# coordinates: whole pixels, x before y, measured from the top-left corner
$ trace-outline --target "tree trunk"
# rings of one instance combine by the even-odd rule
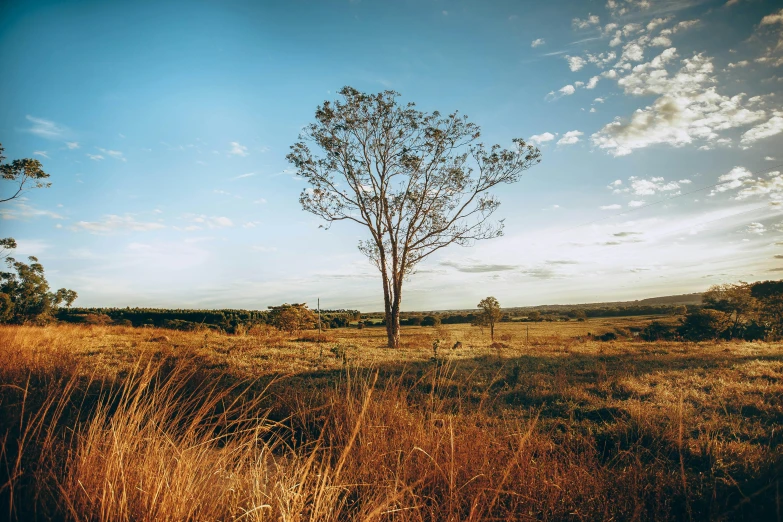
[[[390,348],[399,348],[400,340],[400,323],[401,285],[395,283],[390,290],[392,295],[385,297],[385,312],[387,335],[387,346]]]
[[[491,337],[491,339],[494,343],[494,322],[491,322],[490,325]]]
[[[400,322],[399,309],[395,310],[393,309],[388,313],[386,314],[387,318],[387,322],[386,326],[387,330],[387,346],[390,348],[399,348],[400,338]]]

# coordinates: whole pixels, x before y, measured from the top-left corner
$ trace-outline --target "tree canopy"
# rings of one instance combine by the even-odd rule
[[[288,159],[309,185],[299,196],[303,209],[323,218],[328,226],[337,221],[352,221],[366,228],[370,237],[359,242],[359,248],[377,267],[382,275],[388,342],[392,348],[399,345],[399,315],[403,280],[414,272],[416,265],[431,254],[451,244],[470,245],[476,241],[501,236],[504,222],[491,219],[501,202],[489,191],[500,184],[517,182],[525,170],[540,162],[540,150],[515,138],[511,150],[495,145],[488,148],[480,141],[480,128],[456,112],[444,116],[438,111],[428,113],[417,110],[413,103],[398,104],[399,94],[391,90],[369,95],[347,86],[339,91],[342,100],[326,102],[315,111],[315,122],[305,127],[298,142],[292,146]]]

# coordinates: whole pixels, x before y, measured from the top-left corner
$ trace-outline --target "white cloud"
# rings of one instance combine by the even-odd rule
[[[592,26],[596,26],[600,24],[600,20],[599,16],[595,15],[589,14],[587,18],[585,19],[574,18],[572,21],[572,26],[577,29],[586,29]]]
[[[41,217],[48,217],[52,219],[56,219],[61,220],[66,219],[61,215],[48,210],[39,209],[27,204],[24,198],[20,200],[16,201],[14,205],[10,207],[6,206],[0,209],[0,218],[6,220],[10,220]]]
[[[716,187],[711,191],[710,195],[738,188],[749,178],[752,178],[752,173],[744,167],[739,166],[735,166],[731,171],[726,174],[721,175],[718,180],[721,184]]]
[[[735,63],[729,63],[728,66],[729,69],[739,68],[743,68],[748,66],[750,61],[746,60],[742,60]]]
[[[587,60],[590,63],[592,63],[601,68],[603,68],[611,62],[615,61],[617,54],[613,51],[605,53],[600,53],[596,55],[589,53],[586,54]]]
[[[529,142],[534,144],[539,145],[546,142],[552,141],[556,136],[548,132],[543,133],[538,135],[534,135],[530,137]]]
[[[34,150],[33,155],[37,155],[42,157],[45,158],[50,159],[48,155],[47,151],[35,151]]]
[[[577,56],[572,56],[566,55],[564,57],[568,63],[571,71],[574,72],[578,71],[583,68],[585,64],[585,60],[581,57]]]
[[[783,8],[779,12],[764,16],[760,23],[761,26],[777,24],[779,23],[783,24]]]
[[[713,142],[719,138],[718,132],[733,128],[749,125],[765,118],[766,113],[763,109],[751,110],[743,105],[744,93],[731,97],[719,94],[713,84],[717,81],[712,75],[714,69],[710,58],[698,54],[682,61],[682,68],[670,78],[664,66],[676,57],[676,50],[671,47],[648,63],[637,65],[632,72],[617,82],[627,94],[638,95],[661,94],[651,105],[635,111],[629,120],[616,119],[591,136],[593,144],[616,156],[626,155],[637,149],[657,144],[665,144],[676,147],[690,144],[697,140]],[[769,127],[765,126],[748,136],[747,142],[776,131],[777,121],[771,121]]]
[[[27,115],[26,119],[33,124],[26,131],[41,137],[49,139],[56,139],[61,137],[68,132],[67,128],[52,121]]]
[[[92,233],[99,234],[109,234],[121,231],[150,231],[165,228],[165,225],[155,222],[138,222],[132,214],[127,214],[123,216],[115,215],[105,215],[101,221],[90,222],[88,221],[80,221],[74,224],[74,229],[79,230],[86,230]]]
[[[776,158],[770,156],[766,156],[764,159],[767,161],[776,161]]]
[[[249,172],[251,173],[247,173],[239,175],[233,178],[234,179],[241,179],[251,177],[257,175],[257,173],[253,172]]]
[[[760,235],[765,234],[766,230],[765,226],[761,223],[757,222],[752,222],[746,227],[746,232],[751,234]]]
[[[783,200],[783,177],[779,171],[775,171],[767,174],[767,180],[761,177],[745,181],[744,185],[738,192],[735,198],[737,200],[742,200],[754,196],[768,196],[771,201],[779,203]]]
[[[650,45],[657,47],[668,47],[672,45],[672,41],[669,37],[659,35],[655,37],[650,40]]]
[[[545,44],[545,39],[541,38],[540,38],[533,40],[531,43],[531,47],[534,48],[541,46]]]
[[[65,142],[67,149],[71,150],[80,148],[80,146],[78,142]]]
[[[258,199],[253,201],[254,204],[263,204],[267,203],[267,200],[264,198],[260,198]]]
[[[105,159],[104,156],[100,155],[95,155],[87,153],[86,156],[90,158],[91,160],[96,161],[104,160]]]
[[[632,61],[637,62],[643,60],[643,47],[636,42],[632,42],[623,47],[622,60],[628,61]]]
[[[619,204],[612,204],[608,205],[600,206],[600,210],[618,210],[622,208],[623,207]]]
[[[675,191],[680,189],[680,184],[685,182],[689,184],[689,180],[672,181],[666,182],[664,177],[654,177],[646,179],[633,176],[629,178],[630,186],[630,192],[636,195],[653,195],[659,192],[668,192]]]
[[[247,151],[247,147],[242,145],[237,142],[230,142],[231,149],[227,154],[234,155],[244,157],[250,155]]]
[[[587,89],[594,89],[597,85],[600,79],[600,76],[594,76],[589,79],[589,80],[586,86]]]
[[[192,215],[187,215],[184,217],[197,225],[195,225],[185,228],[185,230],[197,230],[205,226],[211,229],[233,227],[234,223],[228,217],[220,216]]]
[[[126,159],[121,151],[104,149],[99,147],[96,147],[99,151],[113,158],[118,159],[124,162],[128,160]]]
[[[668,23],[672,19],[671,15],[666,17],[655,18],[648,23],[646,27],[647,31],[652,31],[659,26]]]
[[[773,136],[783,132],[783,111],[775,111],[772,117],[767,121],[748,130],[742,135],[741,142],[744,145],[749,145],[759,140]]]
[[[635,208],[645,205],[645,201],[643,200],[633,200],[628,203],[629,208],[630,207]]]
[[[558,90],[563,96],[568,96],[573,95],[575,91],[575,87],[572,85],[567,85]]]
[[[582,136],[583,132],[576,130],[572,130],[574,131],[569,131],[565,133],[561,139],[556,143],[559,145],[569,145],[574,144],[580,141],[580,136]]]

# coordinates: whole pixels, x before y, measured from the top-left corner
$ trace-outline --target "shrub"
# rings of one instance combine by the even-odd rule
[[[653,321],[642,329],[639,336],[642,340],[653,342],[657,341],[674,339],[677,335],[677,330],[675,326],[662,323],[658,321]]]
[[[687,314],[682,324],[679,328],[679,332],[683,339],[690,341],[716,340],[725,332],[731,328],[731,322],[724,313],[709,309],[702,309]]]
[[[421,321],[421,325],[424,326],[436,326],[440,325],[441,321],[439,317],[431,315],[429,315],[424,317]]]

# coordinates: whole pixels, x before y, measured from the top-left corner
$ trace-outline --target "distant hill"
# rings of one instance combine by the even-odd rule
[[[553,312],[581,309],[585,310],[615,308],[644,307],[677,306],[683,305],[688,306],[698,306],[702,304],[702,293],[676,295],[656,297],[630,301],[564,304],[540,305],[521,307],[503,307],[504,311],[511,312],[525,312],[530,311]],[[462,310],[441,310],[437,312],[448,312],[452,313],[461,312],[471,312],[476,309],[466,309]]]

